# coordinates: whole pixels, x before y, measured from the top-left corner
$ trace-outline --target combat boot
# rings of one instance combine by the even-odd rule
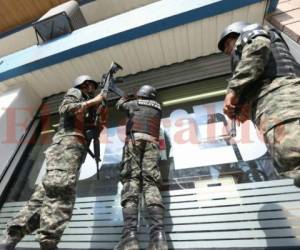
[[[4,238],[2,242],[0,244],[0,250],[15,250],[15,248],[19,241],[22,239],[23,235],[22,231],[21,231],[20,227],[15,226],[14,228],[13,226],[8,229],[4,230],[4,235],[3,233]]]
[[[162,207],[156,206],[151,206],[147,208],[147,210],[149,215],[150,223],[150,240],[149,245],[147,249],[150,250],[167,250],[168,248],[166,237],[164,230],[163,217],[164,219],[164,210]]]
[[[41,247],[40,249],[43,250],[58,250],[58,248],[56,247],[48,247],[46,248],[42,246]]]
[[[123,217],[124,225],[122,237],[119,243],[115,246],[114,250],[139,250],[139,246],[137,236],[136,237],[137,231],[138,216],[138,212],[137,208],[123,208]]]
[[[294,180],[294,184],[296,187],[300,188],[300,175],[296,175],[298,176],[295,176]]]
[[[16,244],[11,242],[9,243],[0,243],[0,250],[15,250],[15,248]]]
[[[282,173],[281,175],[286,178],[286,177],[291,178],[292,178],[295,186],[299,188],[300,188],[300,171],[297,167],[296,169],[288,171]]]
[[[58,241],[50,239],[46,239],[44,237],[41,241],[41,239],[39,240],[40,242],[39,241],[40,245],[40,249],[43,250],[58,250],[57,243],[58,245]]]

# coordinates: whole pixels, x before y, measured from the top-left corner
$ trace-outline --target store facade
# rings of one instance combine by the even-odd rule
[[[228,70],[228,63],[220,54],[177,65],[173,65],[124,78],[124,82],[119,86],[124,88],[132,82],[147,83],[150,77],[158,87],[163,80],[165,85],[176,83],[177,73],[183,71],[187,73],[185,84],[164,88],[159,91],[159,99],[163,107],[163,118],[161,124],[160,142],[161,150],[161,167],[164,179],[163,191],[186,188],[194,188],[203,182],[221,186],[223,181],[234,184],[278,179],[276,172],[262,139],[251,120],[237,128],[237,137],[230,137],[231,122],[223,113],[222,109],[226,80],[230,75],[226,74],[202,80],[189,81],[189,78],[199,77],[204,68],[203,61],[208,65],[206,70],[213,73],[214,69],[209,69],[210,61],[215,61],[222,65],[222,71],[215,72],[215,76]],[[88,155],[81,169],[79,180],[78,197],[109,195],[119,194],[120,186],[118,176],[125,136],[124,126],[125,118],[124,114],[118,113],[114,107],[115,101],[111,99],[108,126],[101,136],[101,146],[100,181],[97,180],[94,160]],[[50,144],[58,124],[59,116],[57,112],[63,93],[45,98],[35,122],[38,123],[33,134],[35,138],[30,138],[29,146],[25,151],[24,157],[16,168],[20,170],[6,201],[24,201],[28,200],[36,184],[40,183],[42,176],[45,172],[45,163],[44,152]],[[177,72],[173,77],[169,72]],[[189,66],[190,72],[186,71]]]
[[[117,76],[125,81],[118,86],[130,95],[144,84],[150,84],[157,88],[163,109],[160,136],[161,169],[163,178],[162,189],[167,208],[167,234],[170,248],[191,248],[193,243],[196,247],[218,248],[234,246],[241,247],[298,246],[297,233],[282,215],[288,217],[286,209],[298,209],[298,191],[289,180],[280,179],[261,136],[252,122],[248,121],[237,128],[236,138],[231,136],[232,123],[223,113],[222,109],[226,88],[226,81],[230,76],[230,60],[218,52],[216,45],[220,34],[226,25],[238,20],[246,20],[250,22],[262,22],[265,14],[274,6],[273,1],[208,1],[177,1],[175,5],[169,1],[159,1],[75,31],[70,35],[40,46],[35,46],[3,58],[4,67],[0,73],[2,96],[6,96],[12,88],[28,94],[16,94],[16,100],[25,100],[26,111],[18,111],[19,105],[11,106],[14,111],[11,117],[16,117],[21,121],[14,127],[9,125],[9,111],[3,119],[6,125],[2,131],[15,131],[4,134],[3,139],[10,138],[12,147],[5,152],[7,163],[1,163],[1,180],[0,184],[2,205],[0,228],[4,228],[6,222],[29,198],[45,172],[45,161],[44,152],[50,144],[58,123],[58,108],[64,93],[71,85],[72,80],[79,74],[89,74],[96,78],[107,69],[112,60],[123,65],[124,72]],[[109,120],[107,128],[101,133],[101,148],[100,181],[96,177],[96,167],[93,159],[88,155],[80,171],[77,192],[77,203],[71,224],[62,239],[61,248],[93,249],[106,248],[110,249],[120,237],[122,225],[119,197],[122,186],[119,181],[119,170],[125,137],[124,127],[125,117],[114,109],[116,97],[112,95],[109,100]],[[147,237],[147,225],[141,214],[140,225],[142,242],[146,247]],[[20,246],[27,247],[38,247],[31,234]],[[141,18],[141,23],[132,22],[137,17]],[[0,147],[8,148],[4,139]],[[108,32],[105,27],[112,28]],[[126,24],[121,21],[129,20]]]

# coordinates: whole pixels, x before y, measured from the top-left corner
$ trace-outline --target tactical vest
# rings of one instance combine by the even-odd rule
[[[159,135],[161,115],[161,107],[159,103],[154,100],[144,99],[139,99],[137,100],[130,101],[132,106],[131,110],[129,110],[129,118],[126,124],[126,134],[129,135],[132,133],[136,132],[148,134],[158,139]]]
[[[300,76],[300,65],[296,62],[294,58],[291,54],[287,45],[277,30],[273,29],[266,30],[262,28],[248,31],[241,34],[241,46],[238,46],[232,58],[232,71],[234,71],[238,63],[241,59],[242,49],[247,43],[251,43],[252,39],[259,36],[263,36],[269,38],[271,42],[271,51],[268,63],[267,63],[262,77],[261,78],[262,80],[269,79],[271,80],[277,77],[290,76]]]
[[[59,129],[63,129],[66,132],[71,133],[76,131],[82,133],[82,135],[86,136],[86,131],[90,129],[94,126],[95,117],[96,117],[95,113],[96,113],[95,109],[93,107],[86,111],[86,112],[83,120],[79,120],[72,112],[66,112],[60,116],[60,118],[59,125],[60,123]],[[85,101],[89,99],[78,92],[74,97],[78,99],[79,103]],[[65,95],[69,95],[69,91],[68,93]]]

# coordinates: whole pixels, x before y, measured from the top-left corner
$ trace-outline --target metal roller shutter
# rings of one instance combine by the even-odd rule
[[[130,75],[123,78],[124,82],[118,85],[127,93],[130,94],[136,92],[141,85],[148,84],[154,86],[156,89],[161,90],[177,86],[198,82],[189,88],[181,88],[185,92],[179,91],[167,91],[165,99],[178,97],[178,93],[187,95],[191,93],[199,92],[204,93],[217,90],[224,89],[225,85],[224,78],[212,79],[213,78],[217,78],[221,76],[227,76],[230,72],[230,60],[225,56],[221,54],[216,54],[205,57],[203,57],[181,63],[174,64],[169,66],[164,66],[160,68],[138,73],[134,75]],[[57,113],[58,107],[63,97],[64,93],[51,96],[44,99],[43,106],[40,113],[41,116]],[[108,99],[112,100],[118,97],[114,95],[110,95]],[[207,79],[211,80],[206,81]]]

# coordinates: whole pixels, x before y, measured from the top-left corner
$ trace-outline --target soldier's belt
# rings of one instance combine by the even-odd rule
[[[159,142],[157,138],[156,137],[143,133],[135,132],[132,134],[134,138],[131,138],[130,136],[126,138],[126,142],[127,142],[132,139],[137,140],[143,140],[151,142],[157,144],[159,144]]]

